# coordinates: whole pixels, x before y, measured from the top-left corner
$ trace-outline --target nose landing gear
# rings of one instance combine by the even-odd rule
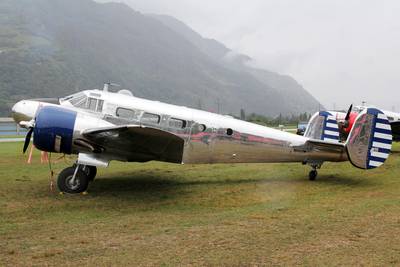
[[[93,181],[97,173],[97,168],[94,166],[79,165],[75,164],[73,166],[65,169],[59,174],[57,182],[58,188],[62,192],[73,194],[81,193],[86,191],[88,187],[90,181]]]

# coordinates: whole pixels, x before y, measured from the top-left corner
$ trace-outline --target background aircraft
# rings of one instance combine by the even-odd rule
[[[63,170],[59,175],[57,183],[60,190],[69,193],[78,193],[86,190],[90,181],[95,178],[97,171],[96,167],[107,167],[111,160],[130,162],[145,162],[153,160],[183,164],[212,163],[257,163],[280,162],[299,162],[312,166],[309,179],[314,180],[317,175],[317,170],[326,161],[338,162],[349,161],[355,166],[362,169],[371,169],[381,166],[389,156],[392,142],[391,127],[385,114],[376,108],[366,108],[360,112],[354,120],[354,124],[345,142],[340,142],[338,122],[330,112],[318,112],[311,119],[304,136],[293,134],[235,119],[231,117],[134,97],[128,90],[122,90],[117,93],[109,92],[107,83],[103,90],[87,90],[55,101],[37,100],[23,100],[14,105],[12,113],[16,122],[29,129],[23,151],[27,150],[32,134],[34,145],[43,151],[78,155],[76,164]]]
[[[351,106],[346,114],[345,112],[329,111],[329,112],[335,115],[337,120],[339,124],[340,131],[343,139],[347,138],[347,137],[350,132],[359,113],[368,108],[364,106],[354,106],[356,107]],[[400,141],[400,113],[396,113],[391,111],[381,110],[387,117],[391,126],[392,133],[394,141]]]

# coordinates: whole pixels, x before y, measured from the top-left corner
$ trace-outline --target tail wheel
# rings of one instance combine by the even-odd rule
[[[70,167],[65,169],[59,174],[57,182],[58,187],[61,192],[69,193],[72,194],[81,193],[87,190],[89,183],[89,179],[85,172],[82,171],[81,168],[78,169],[75,176],[75,180],[74,177],[73,179],[76,168],[72,167]]]
[[[310,170],[309,176],[309,180],[312,181],[316,180],[318,174],[317,170],[312,170],[311,172]]]

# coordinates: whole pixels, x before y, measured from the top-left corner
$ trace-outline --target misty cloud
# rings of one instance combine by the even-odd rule
[[[290,0],[276,0],[272,1],[258,0],[243,1],[235,0],[220,0],[216,1],[206,0],[123,0],[136,10],[145,13],[169,14],[181,20],[206,37],[213,38],[222,42],[238,53],[249,55],[254,60],[252,64],[292,76],[327,107],[332,108],[334,103],[343,109],[351,103],[359,104],[363,101],[388,109],[396,108],[400,112],[400,77],[399,73],[400,61],[400,2],[393,0],[384,1],[338,0],[325,1],[313,0],[302,1]]]

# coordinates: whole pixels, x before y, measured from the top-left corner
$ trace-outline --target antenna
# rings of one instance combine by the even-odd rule
[[[103,91],[106,92],[108,92],[110,87],[120,87],[120,85],[115,83],[109,82],[105,83],[104,84]]]

